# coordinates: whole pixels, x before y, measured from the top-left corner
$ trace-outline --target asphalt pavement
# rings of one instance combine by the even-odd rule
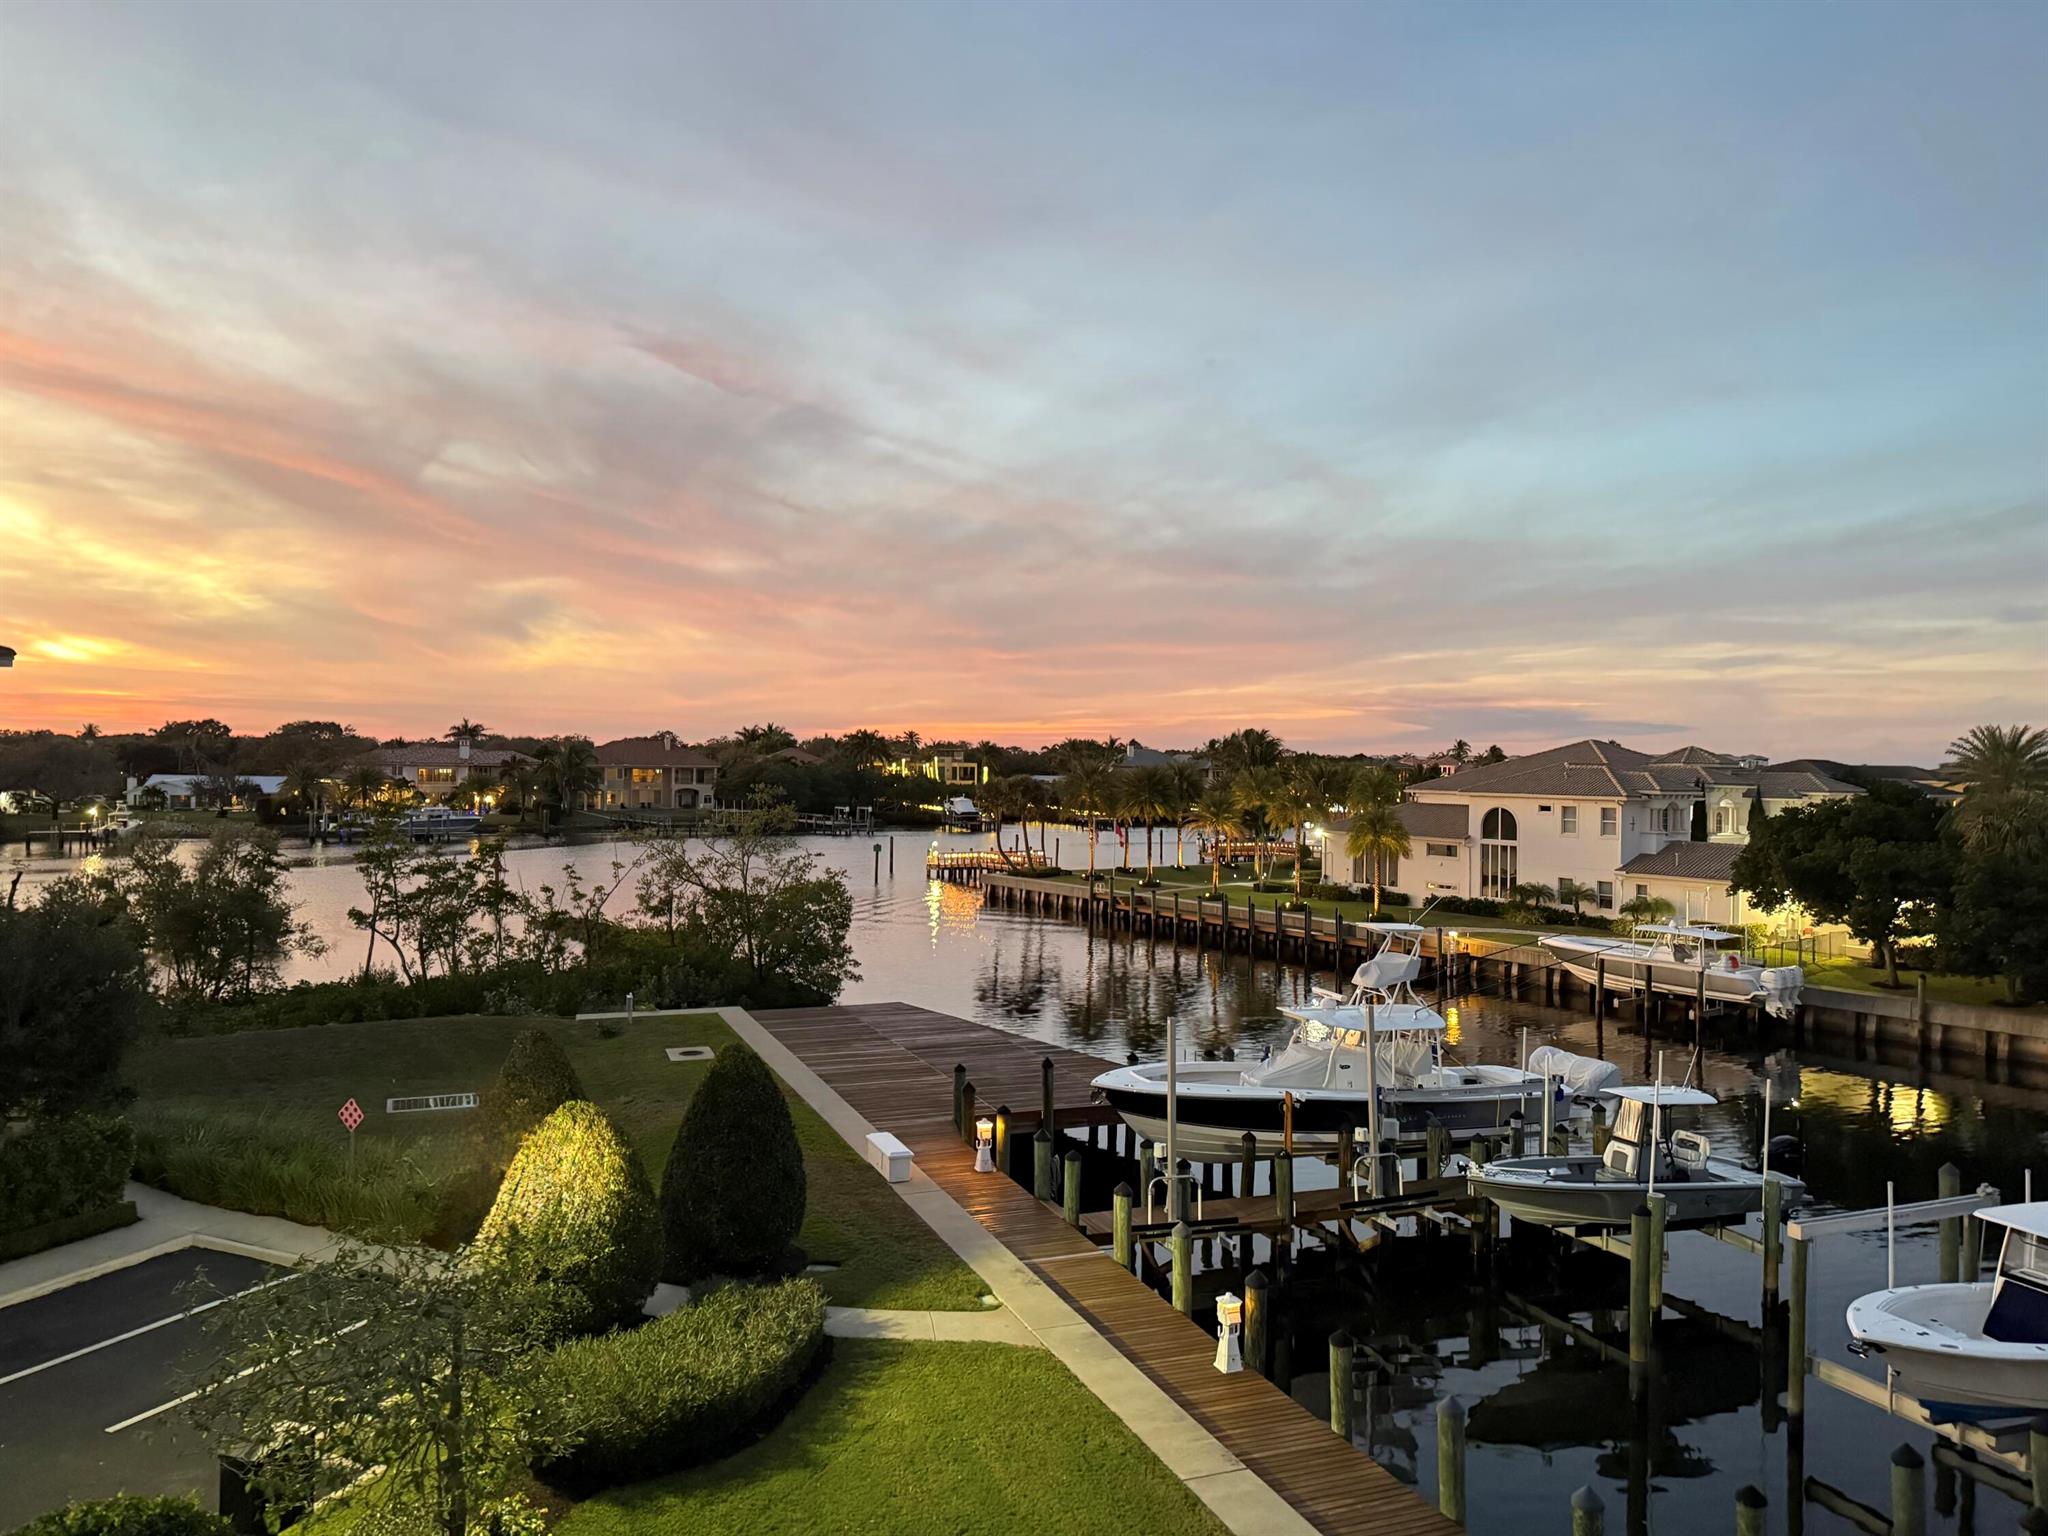
[[[208,1363],[203,1316],[187,1315],[194,1299],[180,1291],[202,1271],[214,1287],[237,1294],[277,1277],[281,1271],[257,1259],[195,1247],[146,1260],[0,1310],[0,1532],[71,1500],[119,1493],[191,1493],[209,1510],[216,1506],[218,1478],[215,1460],[198,1440],[177,1404]]]

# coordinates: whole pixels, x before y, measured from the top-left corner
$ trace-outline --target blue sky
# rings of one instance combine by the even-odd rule
[[[464,712],[507,728],[711,732],[766,716],[806,730],[873,724],[1028,740],[1097,730],[1171,743],[1265,722],[1297,746],[1422,747],[1459,735],[1530,747],[1586,733],[1791,753],[1926,759],[1968,724],[2048,712],[2048,192],[2040,175],[2048,11],[2037,5],[1678,5],[14,6],[0,11],[0,198],[0,540],[69,550],[68,582],[0,562],[0,604],[24,656],[0,695],[0,723],[141,724],[202,708],[246,727],[331,712],[378,730],[431,729]]]

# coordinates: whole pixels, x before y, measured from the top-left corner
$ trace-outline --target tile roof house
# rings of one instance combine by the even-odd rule
[[[588,808],[693,810],[714,807],[719,761],[709,754],[682,743],[673,733],[663,732],[647,736],[617,739],[594,748],[601,779],[599,788],[585,797]]]
[[[447,798],[473,777],[494,779],[513,766],[531,761],[526,755],[512,750],[478,748],[466,740],[455,743],[425,742],[381,746],[363,755],[357,762],[373,765],[387,776],[433,799]]]

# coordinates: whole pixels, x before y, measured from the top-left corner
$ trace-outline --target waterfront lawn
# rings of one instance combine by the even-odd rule
[[[1913,995],[1916,969],[1901,966],[1902,989],[1889,986],[1889,973],[1884,967],[1845,959],[1824,959],[1805,963],[1806,986],[1899,997]],[[2002,979],[1987,979],[1928,972],[1928,998],[1937,1001],[1984,1006],[2007,1006],[2007,986]],[[2033,1005],[2008,1009],[2018,1015],[2048,1014],[2048,1005]]]
[[[578,1505],[554,1528],[558,1536],[631,1536],[687,1530],[695,1536],[765,1536],[769,1533],[866,1532],[919,1536],[966,1531],[1032,1530],[1116,1536],[1134,1529],[1214,1534],[1225,1529],[1140,1441],[1056,1359],[1043,1351],[993,1344],[835,1340],[833,1361],[781,1425],[746,1451],[707,1467],[609,1492]]]
[[[222,1116],[261,1123],[275,1140],[302,1137],[342,1153],[348,1140],[335,1114],[353,1096],[365,1111],[357,1155],[366,1169],[406,1162],[437,1172],[459,1154],[467,1111],[386,1115],[387,1096],[485,1089],[517,1032],[538,1024],[563,1044],[587,1093],[618,1122],[658,1184],[684,1110],[709,1063],[671,1063],[663,1052],[670,1045],[724,1046],[737,1038],[719,1017],[707,1014],[645,1021],[606,1039],[594,1025],[547,1018],[472,1016],[354,1023],[146,1042],[131,1054],[129,1069],[139,1127],[161,1113]],[[985,1286],[871,1167],[810,1108],[785,1089],[806,1163],[808,1213],[798,1241],[813,1260],[840,1266],[818,1277],[834,1305],[937,1310],[979,1310]],[[279,1208],[264,1212],[317,1221],[313,1211]],[[390,1236],[419,1237],[425,1229],[415,1213],[415,1229]]]

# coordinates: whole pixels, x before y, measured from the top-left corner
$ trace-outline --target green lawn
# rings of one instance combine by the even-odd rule
[[[769,1533],[863,1532],[931,1536],[969,1531],[1044,1531],[1070,1536],[1120,1536],[1132,1530],[1209,1534],[1224,1528],[1115,1416],[1048,1353],[1002,1345],[838,1340],[831,1365],[780,1426],[747,1451],[707,1467],[614,1491],[578,1505],[554,1528],[559,1536],[625,1536],[688,1531],[693,1536],[765,1536]]]
[[[1829,959],[1805,963],[1805,979],[1807,986],[1894,996],[1912,996],[1916,972],[1903,966],[1899,975],[1905,987],[1897,991],[1888,986],[1889,974],[1885,968],[1846,960]],[[2005,1005],[2008,993],[2004,980],[1928,973],[1928,995],[1932,1000],[1978,1005]],[[2034,1005],[2012,1011],[2023,1014],[2048,1013],[2048,1005]]]
[[[129,1072],[141,1117],[158,1108],[258,1113],[343,1147],[346,1137],[335,1113],[352,1096],[366,1112],[358,1142],[409,1145],[425,1164],[451,1149],[463,1131],[464,1112],[386,1115],[386,1096],[484,1089],[495,1073],[514,1034],[533,1024],[545,1028],[563,1044],[588,1094],[614,1117],[658,1183],[685,1107],[709,1064],[670,1063],[663,1051],[672,1044],[723,1047],[737,1038],[716,1015],[643,1021],[607,1040],[593,1023],[478,1016],[360,1023],[147,1042],[131,1054]],[[900,1309],[979,1310],[985,1286],[862,1159],[801,1099],[788,1095],[808,1174],[807,1216],[799,1241],[814,1260],[841,1266],[820,1278],[832,1304]]]

